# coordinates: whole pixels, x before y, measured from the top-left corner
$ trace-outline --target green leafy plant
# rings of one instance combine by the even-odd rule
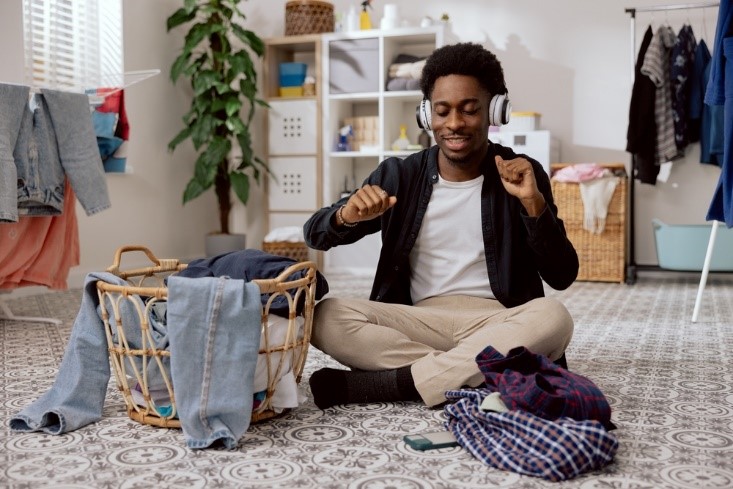
[[[264,52],[264,43],[255,33],[241,26],[246,17],[238,5],[244,0],[184,0],[184,6],[167,18],[167,31],[186,24],[188,28],[181,54],[175,60],[170,70],[170,79],[174,83],[181,77],[187,78],[193,90],[193,98],[190,109],[183,117],[184,127],[167,146],[171,152],[182,142],[190,138],[198,154],[194,174],[184,190],[183,204],[201,195],[213,185],[217,196],[221,234],[229,234],[229,216],[232,206],[231,190],[245,206],[249,198],[251,176],[259,185],[262,173],[269,173],[267,165],[253,153],[250,127],[257,105],[267,106],[266,102],[257,96],[257,76],[253,56],[261,58]],[[235,142],[241,150],[241,159],[237,161],[230,157]]]

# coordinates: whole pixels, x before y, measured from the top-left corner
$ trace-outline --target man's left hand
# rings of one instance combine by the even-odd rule
[[[531,163],[524,158],[517,158],[510,160],[505,160],[496,154],[495,160],[502,183],[507,192],[520,200],[530,216],[536,217],[544,210],[545,204],[544,196],[539,192]]]

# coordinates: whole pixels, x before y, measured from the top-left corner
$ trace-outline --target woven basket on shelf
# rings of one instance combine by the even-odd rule
[[[156,304],[167,300],[168,290],[164,283],[164,277],[187,267],[176,259],[158,259],[147,248],[140,246],[127,246],[117,249],[113,265],[106,270],[127,281],[128,285],[115,285],[98,280],[97,289],[112,367],[118,389],[122,394],[129,418],[143,424],[169,428],[181,428],[168,364],[172,352],[157,348],[152,335],[149,317],[152,309]],[[313,262],[300,262],[287,267],[277,278],[253,280],[259,287],[262,294],[270,294],[270,299],[262,309],[262,340],[258,358],[263,358],[267,367],[267,386],[264,399],[252,410],[251,421],[256,423],[279,415],[273,408],[272,399],[277,381],[291,368],[296,384],[300,382],[309,346],[315,301],[316,267]],[[283,344],[275,344],[268,327],[270,306],[278,296],[289,296],[290,309]],[[171,406],[157,406],[149,388],[149,375],[151,371],[160,372]],[[119,267],[124,253],[144,252],[151,261],[153,266],[122,271]],[[136,340],[143,347],[136,349],[131,347],[132,340],[126,336],[126,324],[139,324],[140,334]],[[142,300],[145,309],[124,307],[135,295]],[[144,400],[142,404],[134,399],[131,390],[136,386]],[[135,310],[136,318],[126,317],[123,311]],[[298,304],[303,305],[301,318],[295,309]],[[289,279],[297,272],[301,279]]]
[[[299,261],[309,261],[309,249],[304,242],[299,242],[274,241],[276,242],[263,242],[262,247],[263,251],[270,254],[287,257]]]
[[[604,230],[601,234],[595,234],[583,228],[584,216],[584,208],[578,183],[551,181],[553,196],[558,209],[558,217],[563,220],[568,237],[573,244],[578,254],[579,262],[578,280],[583,281],[616,282],[622,283],[625,277],[626,219],[627,178],[623,163],[602,165],[621,177],[610,202]],[[552,164],[553,171],[567,165],[561,164]]]
[[[286,2],[285,23],[285,36],[324,33],[334,31],[334,6],[329,2],[317,0],[294,0]]]

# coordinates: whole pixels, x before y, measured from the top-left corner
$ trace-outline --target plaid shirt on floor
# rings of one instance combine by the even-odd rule
[[[450,400],[460,399],[455,403],[447,405],[444,409],[448,419],[446,424],[461,446],[466,449],[476,458],[493,467],[553,481],[567,480],[584,472],[599,469],[612,461],[618,447],[617,439],[597,421],[578,421],[568,418],[560,418],[553,422],[523,411],[512,411],[501,413],[481,411],[480,406],[483,398],[490,393],[490,389],[466,389],[455,391],[446,391],[446,397]]]
[[[514,348],[505,356],[489,346],[476,356],[476,362],[484,375],[487,389],[500,392],[502,400],[510,410],[523,410],[549,420],[566,417],[578,420],[598,420],[608,429],[616,428],[611,422],[611,407],[601,391],[589,378],[571,372],[553,363],[545,356],[532,353],[524,347]]]

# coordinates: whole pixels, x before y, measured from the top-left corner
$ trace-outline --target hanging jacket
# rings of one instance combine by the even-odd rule
[[[720,7],[711,67],[711,72],[705,98],[706,103],[713,105],[723,105],[724,130],[723,149],[723,161],[720,176],[705,219],[724,222],[728,228],[733,227],[733,158],[730,137],[733,126],[733,36],[733,4],[729,2],[722,2]]]
[[[659,165],[679,156],[675,140],[669,74],[670,59],[669,59],[670,51],[675,42],[676,36],[669,26],[660,26],[654,36],[645,55],[641,71],[652,80],[657,88],[655,98],[655,115],[657,135],[656,141],[655,162]]]
[[[655,162],[656,134],[655,106],[656,86],[649,77],[641,72],[646,52],[653,37],[653,32],[650,25],[644,35],[637,57],[635,71],[635,76],[629,111],[629,123],[627,131],[627,142],[626,151],[632,153],[634,159],[635,177],[643,183],[655,184],[659,169]]]
[[[688,131],[690,84],[694,62],[694,56],[697,44],[691,26],[685,24],[680,30],[670,54],[670,75],[672,107],[675,141],[678,150],[683,151],[690,142]]]

